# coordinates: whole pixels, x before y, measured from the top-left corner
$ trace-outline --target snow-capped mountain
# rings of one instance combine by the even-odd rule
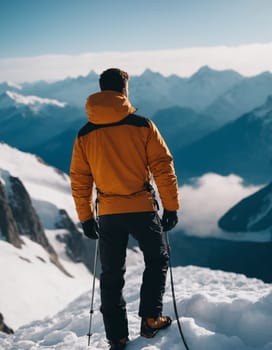
[[[232,70],[217,71],[205,65],[189,78],[184,78],[173,75],[168,77],[165,77],[148,69],[140,76],[132,76],[129,81],[130,95],[131,102],[138,108],[139,114],[143,114],[150,118],[158,110],[176,106],[190,108],[196,111],[215,117],[221,125],[231,120],[236,118],[263,103],[268,95],[272,93],[272,74],[268,72],[263,73],[253,77],[244,77]],[[87,76],[81,76],[77,78],[70,78],[52,83],[40,81],[35,83],[25,83],[18,87],[12,87],[12,84],[4,83],[0,84],[0,93],[7,90],[11,90],[24,95],[34,95],[49,99],[59,100],[82,109],[85,105],[86,97],[90,94],[99,91],[98,74],[91,71]]]
[[[87,76],[80,76],[76,78],[69,78],[59,81],[50,83],[48,82],[41,81],[33,83],[27,83],[22,85],[22,93],[27,95],[32,94],[46,98],[57,99],[68,103],[79,108],[84,108],[87,96],[90,94],[99,90],[98,76],[95,72],[91,71]]]
[[[59,100],[53,99],[42,98],[35,96],[25,96],[15,92],[7,90],[0,97],[0,103],[1,109],[5,109],[15,107],[13,106],[19,107],[17,106],[23,105],[28,106],[33,112],[38,113],[39,113],[43,106],[48,106],[48,105],[60,107],[65,107],[66,103],[58,101]]]
[[[20,149],[26,151],[42,156],[47,162],[68,172],[68,169],[73,141],[79,127],[86,122],[84,111],[54,99],[41,98],[36,96],[25,96],[12,91],[8,91],[0,95],[0,140]],[[51,144],[49,140],[71,129],[74,131],[69,140],[67,146],[66,155],[61,154],[55,159],[56,154],[55,145]],[[63,166],[59,166],[58,161],[62,161]],[[48,147],[45,153],[44,147]]]
[[[231,350],[269,350],[272,346],[271,326],[272,322],[272,302],[271,285],[256,279],[250,279],[242,275],[189,266],[173,268],[178,313],[184,335],[190,350]],[[108,349],[103,326],[102,316],[100,312],[99,281],[97,281],[94,302],[94,312],[92,320],[92,334],[89,348],[87,344],[87,335],[89,324],[90,292],[84,294],[72,302],[63,310],[53,316],[25,325],[17,330],[15,336],[0,335],[0,350],[6,350],[25,349],[23,350],[44,349],[68,350],[72,349],[83,350],[88,349],[93,350],[99,350]],[[164,302],[164,313],[171,316],[174,320],[172,326],[160,332],[152,339],[139,337],[140,319],[138,315],[139,288],[141,281],[143,267],[140,254],[129,252],[128,257],[128,269],[126,275],[125,297],[127,301],[128,319],[131,340],[127,349],[136,350],[142,349],[151,350],[179,350],[184,348],[178,330],[173,310],[170,283],[168,279]]]
[[[16,91],[19,92],[22,88],[22,86],[18,84],[12,82],[6,81],[8,82],[4,82],[0,83],[0,94],[1,94],[9,90],[12,90],[16,92]]]
[[[38,202],[47,203],[51,203],[56,208],[65,209],[71,218],[76,222],[77,219],[70,190],[70,180],[68,176],[57,169],[47,165],[39,158],[35,155],[23,152],[4,143],[0,143],[0,156],[1,168],[9,172],[14,177],[19,177],[34,203],[34,207],[42,220],[48,211],[46,208],[38,206]],[[55,218],[51,215],[51,219]],[[43,213],[43,208],[46,211]],[[46,226],[46,222],[43,222]]]
[[[219,174],[226,175],[233,173],[240,176],[250,183],[261,184],[267,183],[271,181],[272,167],[272,144],[271,140],[272,130],[272,108],[271,97],[268,97],[266,103],[215,131],[189,146],[182,149],[175,154],[178,176],[183,180],[209,172],[214,172]]]
[[[239,233],[242,232],[261,233],[266,232],[272,237],[272,182],[250,196],[245,198],[234,206],[227,212],[221,217],[218,223],[221,228],[226,231]]]
[[[161,73],[153,72],[148,68],[141,76],[132,76],[129,82],[130,96],[131,101],[138,110],[139,113],[150,117],[158,110],[175,106],[187,107],[199,111],[205,108],[221,95],[244,78],[237,73],[231,70],[217,71],[205,66],[189,78],[184,78],[173,75],[165,78]],[[32,84],[23,84],[21,93],[56,99],[67,102],[80,108],[84,107],[87,95],[99,91],[98,79],[99,77],[96,73],[90,72],[86,77],[70,78],[53,83],[39,82]]]
[[[243,114],[250,111],[256,107],[265,103],[267,96],[272,94],[272,72],[264,72],[254,77],[245,77],[241,80],[235,85],[215,100],[205,111],[209,115],[214,116],[219,122],[223,123],[228,121],[233,120]]]
[[[179,103],[183,100],[182,105],[186,107],[190,107],[197,111],[202,111],[215,100],[217,96],[220,96],[236,85],[238,83],[243,80],[243,77],[238,73],[232,70],[217,71],[207,66],[204,66],[201,68],[187,80],[183,94],[180,95],[180,99]]]
[[[34,208],[33,208],[31,200],[22,182],[16,177],[11,176],[9,172],[0,168],[0,181],[1,203],[1,217],[0,224],[2,237],[8,242],[12,244],[17,248],[21,248],[23,243],[20,237],[20,234],[30,237],[34,241],[40,243],[49,253],[53,252],[49,243],[45,236],[44,231],[39,218]]]
[[[77,220],[74,205],[70,191],[70,181],[67,175],[45,164],[36,156],[22,152],[5,144],[0,144],[0,160],[1,164],[0,181],[0,206],[1,210],[0,261],[2,268],[0,276],[1,293],[0,304],[0,310],[4,315],[7,323],[16,328],[21,325],[36,318],[40,318],[59,310],[70,301],[86,290],[90,276],[88,269],[92,271],[92,259],[94,251],[94,242],[83,237],[75,224]],[[40,305],[35,308],[31,305]],[[16,295],[20,290],[20,295]]]
[[[23,184],[31,199],[32,204],[40,219],[44,229],[48,232],[47,238],[52,245],[57,244],[54,240],[55,238],[64,245],[66,252],[74,262],[82,261],[88,267],[91,272],[92,268],[92,262],[90,258],[94,250],[94,242],[83,238],[80,234],[78,228],[75,224],[78,220],[71,193],[69,176],[57,169],[47,165],[41,159],[34,155],[22,152],[5,144],[0,144],[0,154],[1,166],[13,176],[19,178]],[[56,229],[61,230],[56,237],[54,233],[51,234],[55,237],[52,241],[50,238],[50,232]],[[70,234],[65,236],[65,232]]]
[[[129,83],[131,101],[138,109],[137,113],[154,117],[162,127],[162,133],[170,144],[171,151],[177,154],[178,150],[228,122],[229,120],[237,117],[237,110],[233,115],[233,106],[243,112],[248,111],[249,107],[256,107],[259,101],[264,101],[272,87],[272,75],[268,72],[255,77],[245,78],[232,70],[217,71],[205,66],[189,78],[182,78],[174,75],[165,77],[158,73],[147,70],[140,76],[132,76]],[[8,90],[0,96],[0,139],[22,150],[40,155],[47,162],[68,173],[73,142],[79,129],[87,121],[84,109],[86,97],[90,94],[99,90],[98,83],[98,75],[92,71],[87,77],[70,78],[53,83],[43,82],[22,85],[20,91],[15,87],[8,86]],[[220,98],[228,102],[221,105],[225,108],[216,112],[212,109],[213,101],[221,101]],[[199,112],[203,110],[210,111],[210,113]],[[166,119],[162,118],[165,111]],[[226,115],[224,110],[229,111]]]
[[[48,252],[51,262],[55,264],[61,271],[71,277],[71,275],[67,272],[59,261],[57,254],[46,236],[40,220],[33,206],[29,195],[19,178],[11,176],[7,170],[0,169],[0,205],[1,209],[0,222],[0,232],[1,238],[14,246],[14,247],[22,249],[24,242],[22,237],[27,237],[40,245]]]
[[[71,78],[53,83],[39,82],[32,84],[23,84],[20,91],[15,87],[8,86],[9,90],[0,95],[0,140],[5,142],[22,150],[37,154],[51,164],[68,173],[73,143],[78,130],[87,121],[84,110],[85,100],[88,95],[99,90],[98,83],[98,75],[92,72],[85,77]],[[239,74],[231,71],[216,71],[204,66],[190,78],[181,78],[177,76],[164,77],[160,74],[147,70],[139,77],[130,77],[130,95],[131,101],[138,109],[138,114],[145,114],[150,117],[157,111],[163,108],[173,108],[173,106],[186,106],[198,109],[203,108],[223,92],[242,78]],[[180,146],[195,140],[217,126],[210,119],[200,115],[197,122],[187,122],[194,126],[188,129],[181,127],[180,133],[193,136]],[[194,116],[197,114],[193,111],[189,114]],[[179,132],[178,126],[175,133]],[[165,127],[166,133],[169,128]]]

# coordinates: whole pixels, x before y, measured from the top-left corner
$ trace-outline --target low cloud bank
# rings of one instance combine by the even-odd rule
[[[221,232],[217,225],[218,220],[222,215],[239,201],[257,191],[260,188],[256,186],[247,186],[243,183],[243,179],[236,175],[223,176],[213,173],[209,173],[193,180],[191,185],[185,185],[180,188],[180,194],[182,207],[179,213],[179,227],[186,231],[187,234],[203,236],[218,236]]]
[[[255,75],[267,70],[271,72],[272,50],[272,42],[270,43],[252,44],[233,46],[197,47],[168,50],[139,51],[129,52],[105,52],[87,53],[76,55],[45,55],[33,57],[28,57],[8,58],[0,59],[0,81],[29,82],[40,80],[58,80],[63,79],[69,76],[74,77],[81,75],[87,75],[92,69],[98,73],[109,67],[119,67],[126,70],[132,75],[140,75],[147,67],[164,75],[176,74],[182,76],[190,76],[203,65],[207,65],[216,70],[233,69],[246,76]]]

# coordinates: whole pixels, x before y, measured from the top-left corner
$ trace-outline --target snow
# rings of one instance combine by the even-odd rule
[[[4,183],[7,191],[9,187],[9,172],[12,176],[20,178],[30,195],[34,206],[46,229],[46,235],[59,257],[60,263],[73,278],[69,277],[59,270],[55,265],[50,262],[48,254],[42,247],[25,237],[21,237],[25,243],[20,250],[2,239],[0,243],[0,266],[2,267],[0,277],[0,310],[4,315],[6,322],[14,329],[28,322],[50,315],[60,310],[75,298],[88,289],[90,274],[84,264],[72,262],[65,253],[65,245],[56,239],[57,234],[67,234],[66,230],[55,230],[55,223],[58,218],[59,209],[65,209],[73,220],[77,220],[70,188],[70,181],[68,176],[42,162],[36,156],[22,152],[5,144],[0,144],[0,150],[1,168],[6,170],[0,169],[0,181]]]
[[[0,241],[0,246],[1,286],[0,311],[2,312],[8,325],[14,329],[35,319],[42,318],[48,315],[53,315],[55,312],[60,310],[75,298],[87,290],[91,276],[83,264],[75,264],[67,259],[63,259],[63,255],[60,256],[60,261],[73,278],[67,276],[54,265],[50,261],[48,253],[38,244],[23,236],[24,244],[21,250],[4,241]],[[53,231],[51,235],[51,241],[53,240],[58,231]],[[62,247],[59,247],[60,252]]]
[[[5,189],[7,195],[11,194],[12,193],[11,189],[10,178],[10,174],[9,172],[5,170],[0,168],[0,182],[4,185],[4,189]]]
[[[0,157],[1,167],[9,172],[12,176],[17,177],[22,181],[33,201],[34,206],[42,220],[44,211],[43,208],[47,208],[49,206],[57,211],[59,209],[65,209],[73,220],[77,221],[77,217],[71,193],[70,184],[70,180],[68,176],[60,171],[46,164],[40,159],[34,155],[28,153],[22,152],[3,143],[0,143]]]
[[[53,99],[43,98],[35,96],[25,96],[12,91],[6,91],[6,94],[17,104],[21,104],[30,106],[39,104],[44,105],[52,105],[60,107],[64,107],[66,104],[66,103],[58,101],[59,100]]]
[[[54,230],[54,223],[57,218],[58,209],[65,208],[73,220],[77,220],[70,189],[70,181],[68,176],[45,164],[33,155],[21,152],[4,144],[0,144],[1,166],[13,176],[19,177],[32,197],[33,203],[45,226],[48,239],[58,254],[60,262],[73,278],[67,276],[49,261],[48,253],[39,245],[24,237],[24,244],[21,250],[4,241],[0,241],[0,253],[1,274],[0,289],[1,293],[0,310],[4,315],[6,323],[16,331],[14,336],[0,335],[0,350],[34,350],[38,349],[77,350],[86,349],[89,317],[90,291],[92,276],[83,264],[75,264],[66,256],[64,244],[56,239],[56,235],[68,233],[64,230]],[[272,298],[271,285],[256,279],[251,279],[241,275],[191,266],[173,268],[176,289],[177,303],[185,336],[191,350],[272,350]],[[182,210],[180,223],[191,228],[192,233],[198,233],[197,228],[204,224],[208,213],[212,220],[205,227],[207,233],[212,233],[218,216],[244,196],[254,192],[257,188],[244,186],[241,179],[235,176],[224,177],[214,174],[209,174],[197,180],[192,186],[181,187]],[[141,283],[141,273],[143,268],[141,255],[128,251],[128,270],[126,276],[125,296],[128,303],[128,313],[131,342],[127,349],[172,350],[182,349],[176,323],[153,339],[149,340],[139,337],[140,320],[137,314],[139,299],[139,287]],[[100,312],[99,284],[97,280],[95,296],[95,309],[90,349],[107,349],[102,319]],[[174,318],[170,285],[168,280],[165,298],[165,312]],[[2,172],[1,180],[6,180],[6,173]],[[194,212],[198,215],[190,216]]]
[[[175,285],[177,304],[183,331],[190,350],[272,350],[272,299],[271,284],[266,284],[259,280],[247,278],[243,275],[190,266],[185,267],[177,267],[173,269]],[[79,350],[87,349],[87,338],[91,292],[89,291],[72,302],[64,309],[54,315],[38,321],[34,321],[18,329],[14,336],[0,335],[0,350],[36,350],[41,349],[70,350],[68,349]],[[183,349],[175,320],[171,327],[161,332],[153,339],[146,339],[139,336],[140,319],[137,314],[139,299],[139,289],[143,267],[141,254],[129,251],[128,258],[128,267],[126,276],[125,297],[127,301],[128,316],[130,333],[130,343],[127,349],[164,350],[174,350]],[[94,303],[94,309],[90,350],[100,350],[108,348],[105,337],[102,319],[99,309],[100,301],[98,281],[97,280]],[[168,278],[164,302],[164,313],[170,315],[174,320],[170,283]],[[59,297],[65,297],[61,289]],[[39,282],[38,279],[31,287]]]
[[[18,90],[21,90],[22,88],[22,86],[16,83],[11,81],[7,81],[7,85],[12,88],[14,88]]]

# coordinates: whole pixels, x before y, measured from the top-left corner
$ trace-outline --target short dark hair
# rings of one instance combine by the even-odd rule
[[[126,84],[129,79],[129,77],[128,73],[117,68],[111,68],[106,70],[100,75],[99,82],[100,87],[101,91],[106,90],[113,90],[121,93],[126,86]]]

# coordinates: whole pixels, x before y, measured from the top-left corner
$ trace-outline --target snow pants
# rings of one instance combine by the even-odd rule
[[[139,213],[132,213],[105,215],[99,217],[99,229],[100,233],[99,246],[102,272],[100,278],[101,302],[101,307],[107,340],[116,341],[124,337],[128,336],[128,323],[126,309],[126,303],[124,299],[122,291],[125,283],[124,276],[126,269],[126,250],[130,233],[138,242],[140,248],[143,253],[145,265],[140,293],[139,316],[144,318],[149,317],[157,317],[162,313],[163,297],[169,258],[165,241],[163,234],[159,216],[156,212],[143,212]]]

